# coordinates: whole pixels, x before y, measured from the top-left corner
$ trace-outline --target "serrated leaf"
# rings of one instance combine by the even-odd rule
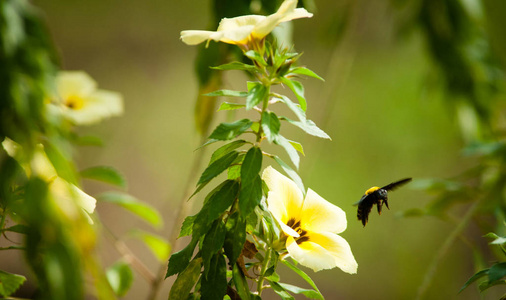
[[[252,181],[248,182],[243,182],[241,185],[241,189],[239,195],[239,208],[241,213],[244,218],[248,218],[249,216],[260,203],[262,196],[262,181],[259,175],[257,175]]]
[[[300,160],[300,158],[296,150],[292,145],[287,139],[280,135],[278,135],[275,140],[275,144],[282,146],[288,154],[290,159],[297,169],[298,169]]]
[[[288,141],[293,147],[294,148],[303,155],[305,156],[302,144],[299,143],[291,140],[288,140]]]
[[[243,108],[247,105],[242,104],[226,102],[223,102],[218,109],[218,111],[223,111],[236,110],[242,108]]]
[[[232,273],[232,278],[238,294],[239,294],[241,300],[249,300],[251,299],[250,294],[248,283],[246,279],[239,266],[235,263],[233,264]]]
[[[211,67],[211,69],[220,70],[244,70],[253,73],[257,71],[257,69],[255,66],[243,63],[236,61],[234,61],[229,63],[214,67]]]
[[[0,270],[0,295],[4,297],[7,297],[14,293],[26,280],[27,279],[23,276],[6,272]]]
[[[301,190],[304,194],[305,191],[303,183],[301,179],[297,173],[293,169],[277,156],[274,156],[273,158],[282,168],[285,172],[297,185]]]
[[[169,259],[167,272],[165,278],[166,278],[181,272],[187,268],[196,246],[198,242],[199,238],[194,235],[192,239],[188,245],[183,249],[171,255],[170,259]]]
[[[253,181],[260,171],[262,165],[262,161],[263,157],[262,152],[259,147],[253,147],[248,150],[246,155],[242,164],[241,171],[241,179],[244,184],[244,182],[248,183]]]
[[[117,296],[122,297],[127,293],[131,286],[134,278],[133,273],[129,265],[122,261],[117,262],[106,270],[106,277],[112,289]]]
[[[170,246],[167,240],[161,236],[144,231],[139,229],[134,229],[136,230],[131,231],[129,235],[131,237],[137,238],[144,242],[145,244],[151,251],[160,262],[167,260],[170,252]]]
[[[197,217],[197,215],[193,215],[195,216],[187,216],[183,222],[178,238],[191,235],[192,233],[192,229],[194,222]]]
[[[304,93],[304,88],[302,84],[300,82],[282,77],[281,82],[288,86],[292,91],[295,95],[299,103],[302,110],[306,112],[307,105]]]
[[[203,276],[201,280],[201,291],[202,299],[219,300],[223,300],[227,290],[227,265],[225,259],[223,255],[218,253],[219,254],[214,255],[211,261],[210,265],[210,269],[207,276]]]
[[[292,264],[286,260],[280,260],[281,262],[290,268],[290,269],[296,273],[308,283],[309,283],[314,290],[321,294],[319,290],[314,282],[306,273],[301,270],[296,266]]]
[[[311,299],[319,299],[323,300],[325,298],[320,293],[314,290],[301,288],[299,287],[284,283],[277,283],[286,290],[293,293],[298,294],[302,294],[308,298]]]
[[[249,90],[248,95],[246,98],[246,110],[250,110],[251,109],[258,104],[263,102],[268,96],[267,90],[265,86],[260,83],[256,83],[256,85],[252,87],[250,91]]]
[[[237,180],[241,175],[241,165],[234,165],[228,168],[227,179],[232,180]]]
[[[206,208],[206,217],[202,216],[195,221],[194,224],[199,224],[202,220],[207,219],[207,224],[210,224],[222,214],[227,208],[231,206],[233,202],[236,198],[239,190],[239,183],[236,181],[228,180],[222,188],[211,197],[209,199],[204,205],[205,210]],[[195,231],[195,227],[193,230]]]
[[[122,187],[126,187],[126,181],[123,175],[113,168],[108,166],[95,166],[97,167],[92,167],[81,171],[80,174],[83,178],[91,179],[111,184],[117,186]]]
[[[295,298],[288,293],[280,284],[276,282],[270,281],[271,288],[272,288],[274,292],[280,296],[283,300],[294,300]]]
[[[250,50],[245,53],[244,54],[244,55],[252,60],[253,60],[262,65],[265,66],[267,65],[265,59],[257,52],[253,50]]]
[[[225,240],[226,232],[226,228],[224,224],[221,219],[217,219],[213,224],[210,230],[206,234],[204,239],[202,243],[202,249],[201,253],[202,253],[203,262],[205,273],[204,273],[206,278],[208,277],[210,269],[211,258],[222,248]]]
[[[212,133],[209,137],[210,139],[223,140],[229,140],[234,138],[249,129],[253,122],[248,119],[243,119],[235,122],[229,123],[221,123]]]
[[[303,75],[315,78],[320,80],[325,81],[324,79],[311,70],[305,67],[298,67],[291,69],[289,72],[289,74],[296,74]]]
[[[297,104],[293,102],[287,97],[282,95],[277,95],[281,97],[276,98],[278,99],[288,107],[297,117],[301,122],[305,122],[306,120],[306,113],[301,109],[300,105]]]
[[[219,90],[208,93],[203,95],[203,96],[214,97],[222,96],[233,97],[246,97],[248,96],[248,92],[240,91],[229,90],[223,89],[224,90]]]
[[[7,232],[13,232],[23,234],[27,234],[28,230],[28,227],[25,225],[19,224],[6,228],[2,229],[1,228],[0,233],[3,232],[9,231]]]
[[[241,253],[246,239],[246,223],[241,217],[240,212],[236,212],[229,217],[226,224],[227,234],[225,239],[224,246],[225,252],[229,260],[230,264],[234,264]]]
[[[471,284],[477,280],[483,277],[488,275],[489,269],[485,269],[483,270],[482,270],[473,275],[463,286],[459,291],[458,293],[460,293],[461,292]]]
[[[281,124],[278,118],[275,113],[271,112],[263,112],[262,115],[261,122],[261,126],[264,133],[266,137],[269,142],[274,142],[279,133]]]
[[[220,174],[228,168],[237,157],[240,154],[236,151],[233,151],[226,154],[209,165],[202,174],[198,182],[198,186],[209,181]]]
[[[196,283],[200,275],[201,270],[202,266],[202,258],[199,257],[193,260],[177,278],[172,287],[169,293],[169,300],[187,300],[192,288]]]
[[[506,262],[501,262],[503,263],[497,263],[492,266],[489,270],[489,274],[488,272],[489,278],[489,283],[491,283],[501,279],[505,277],[506,275]]]
[[[282,118],[286,120],[290,123],[298,127],[307,133],[314,136],[326,139],[331,139],[328,135],[327,133],[326,133],[317,126],[314,122],[310,120],[306,120],[305,122],[295,121],[285,117]]]
[[[209,165],[211,164],[228,153],[242,146],[248,142],[244,140],[238,140],[231,142],[222,146],[213,152],[213,153],[210,160]]]
[[[123,207],[131,212],[135,214],[155,227],[158,228],[162,225],[162,219],[160,215],[157,210],[150,205],[146,203],[141,202],[134,197],[130,195],[124,193],[116,192],[107,192],[102,194],[97,197],[98,200],[106,202],[115,204]]]

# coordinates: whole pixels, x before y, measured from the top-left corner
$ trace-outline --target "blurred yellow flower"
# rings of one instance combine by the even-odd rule
[[[281,227],[286,236],[286,247],[290,256],[299,263],[316,271],[337,267],[347,273],[353,274],[357,272],[358,265],[346,240],[338,235],[346,229],[347,223],[345,212],[340,208],[325,200],[314,191],[309,188],[304,200],[302,192],[294,182],[269,166],[264,170],[262,178],[269,188],[267,200],[268,208]]]
[[[60,71],[56,78],[56,99],[50,104],[52,110],[58,109],[61,115],[76,125],[89,125],[97,123],[103,119],[123,114],[123,100],[121,95],[115,92],[103,90],[98,90],[96,82],[87,74],[81,71]]]
[[[53,198],[59,207],[68,215],[74,215],[72,202],[84,210],[87,214],[85,214],[89,221],[92,222],[88,215],[93,213],[96,205],[96,199],[85,193],[75,185],[68,182],[58,176],[56,170],[45,153],[44,148],[42,144],[38,144],[31,159],[27,158],[20,145],[8,138],[5,138],[2,145],[8,155],[12,157],[18,162],[29,177],[34,176],[39,177],[48,183],[49,193]]]
[[[277,26],[281,23],[301,18],[309,18],[313,16],[303,8],[296,8],[297,0],[285,0],[276,13],[268,16],[256,15],[249,15],[232,18],[225,18],[221,20],[217,31],[187,30],[181,32],[181,38],[183,42],[189,45],[195,45],[203,42],[212,40],[237,45],[246,45],[252,40],[261,40],[266,36]]]

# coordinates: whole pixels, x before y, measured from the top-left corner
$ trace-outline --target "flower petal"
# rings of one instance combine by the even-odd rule
[[[57,91],[59,96],[63,100],[71,96],[86,96],[93,92],[96,88],[96,82],[86,73],[82,71],[60,71],[56,78]]]
[[[293,218],[300,221],[300,212],[302,207],[302,203],[303,196],[302,192],[293,181],[280,173],[270,166],[263,171],[262,177],[269,189],[267,201],[269,209],[274,216],[285,224],[289,219]]]
[[[296,9],[297,4],[297,0],[285,0],[279,8],[277,12],[269,16],[264,20],[256,25],[252,33],[255,38],[260,39],[266,36],[273,31],[275,27],[279,25],[280,23],[289,21],[295,19],[308,17],[312,17],[312,14],[308,12],[303,8]]]
[[[63,113],[64,117],[68,119],[77,125],[88,125],[96,123],[103,119],[122,114],[123,110],[123,101],[122,96],[118,93],[104,90],[100,90],[87,97],[83,98],[83,105],[80,109],[65,108],[62,113]]]
[[[301,8],[297,8],[292,12],[290,13],[285,15],[285,17],[281,19],[280,23],[283,22],[291,21],[292,20],[302,18],[310,18],[314,15],[306,10],[307,9]]]
[[[335,267],[339,267],[343,271],[347,273],[354,274],[357,272],[358,265],[352,253],[349,245],[345,239],[335,234],[329,233],[320,233],[308,232],[309,241],[302,242],[301,244],[297,244],[292,237],[288,237],[287,242],[287,249],[291,257],[301,264],[312,269],[316,272],[325,269],[330,269]]]
[[[180,36],[181,40],[188,45],[196,45],[201,43],[212,38],[210,37],[217,32],[212,31],[194,30],[184,30],[186,31],[181,31]]]
[[[342,209],[324,199],[311,189],[308,189],[301,213],[301,227],[307,230],[315,232],[324,232],[339,233],[344,231],[347,226],[346,214]]]

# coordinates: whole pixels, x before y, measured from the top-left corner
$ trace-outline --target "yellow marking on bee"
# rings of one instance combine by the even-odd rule
[[[379,187],[373,187],[369,188],[367,191],[366,189],[365,195],[368,195],[381,188]]]

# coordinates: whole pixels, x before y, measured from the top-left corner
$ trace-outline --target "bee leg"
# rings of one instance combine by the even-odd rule
[[[377,210],[379,215],[381,215],[382,207],[383,203],[384,202],[380,200],[377,204]]]
[[[389,208],[388,203],[388,199],[384,199],[384,203],[386,206],[388,210]]]

